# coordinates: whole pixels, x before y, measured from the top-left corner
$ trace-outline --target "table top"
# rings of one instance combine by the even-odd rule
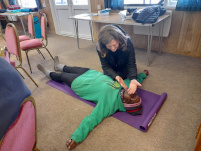
[[[126,20],[121,17],[118,13],[111,13],[108,15],[104,15],[104,16],[102,15],[98,16],[100,15],[95,15],[92,13],[83,13],[85,14],[81,14],[69,17],[69,19],[83,20],[87,21],[98,22],[106,23],[123,24],[127,25],[144,26],[151,26],[156,24],[169,17],[170,16],[169,14],[165,14],[159,17],[155,23],[147,24],[138,23],[132,19],[130,20]]]
[[[3,13],[0,13],[1,16],[25,16],[29,14],[29,12],[24,12],[12,13],[7,12]]]

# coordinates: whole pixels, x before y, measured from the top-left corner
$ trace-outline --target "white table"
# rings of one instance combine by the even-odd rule
[[[29,14],[29,12],[24,12],[12,13],[6,12],[4,13],[0,13],[1,16],[8,16],[6,17],[10,16],[14,16],[19,17],[23,28],[24,33],[26,36],[26,33],[23,21],[22,16],[30,15]]]
[[[92,14],[84,13],[86,14],[81,14],[69,17],[69,19],[73,19],[75,23],[76,30],[77,44],[79,49],[79,37],[78,32],[79,34],[78,27],[78,20],[90,21],[89,22],[90,28],[92,41],[93,41],[93,37],[92,22],[106,23],[113,24],[131,25],[136,26],[143,26],[148,28],[148,38],[147,55],[147,66],[151,65],[150,64],[150,58],[151,48],[153,33],[153,27],[157,24],[159,24],[159,36],[158,34],[159,40],[159,54],[161,54],[161,47],[163,31],[164,24],[164,20],[171,16],[168,14],[163,15],[159,17],[157,21],[154,23],[148,24],[144,24],[138,23],[133,20],[124,20],[119,14],[115,13],[110,13],[109,15],[101,16],[95,16]]]

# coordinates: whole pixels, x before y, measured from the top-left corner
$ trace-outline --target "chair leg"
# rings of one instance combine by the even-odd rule
[[[3,41],[6,41],[3,35],[1,33],[1,37],[5,40]]]
[[[8,19],[7,18],[6,16],[5,19],[7,22],[7,24],[10,23]]]
[[[0,23],[0,35],[4,40],[5,41],[6,41],[4,37],[2,31],[2,27]]]
[[[37,50],[39,54],[41,54],[45,61],[45,58],[41,51],[38,49]]]
[[[25,79],[19,71],[17,70],[19,74],[20,74],[23,79]]]
[[[32,78],[23,67],[18,67],[21,68],[27,75],[38,88],[38,86],[37,84]]]
[[[53,57],[49,51],[46,47],[44,47],[47,51],[53,60],[54,60]]]
[[[32,72],[32,70],[30,64],[28,55],[28,51],[25,51],[27,59],[28,64],[30,69],[31,74]]]

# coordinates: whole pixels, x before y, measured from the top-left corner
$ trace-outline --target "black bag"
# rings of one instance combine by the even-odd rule
[[[151,7],[147,7],[133,14],[133,18],[132,16],[133,20],[134,20],[139,23],[145,24],[146,23],[152,23],[156,22],[159,16],[163,15],[166,11],[166,9],[160,6],[149,6]]]

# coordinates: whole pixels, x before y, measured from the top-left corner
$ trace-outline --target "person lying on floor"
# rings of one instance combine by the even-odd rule
[[[36,67],[48,77],[55,81],[59,82],[63,82],[70,86],[75,93],[80,97],[86,100],[92,101],[97,104],[93,110],[88,116],[84,118],[79,126],[72,135],[70,140],[67,143],[67,148],[71,149],[75,148],[76,144],[83,141],[86,137],[90,131],[92,131],[94,127],[98,125],[103,119],[113,114],[117,111],[127,112],[132,115],[137,115],[142,114],[142,102],[140,98],[136,93],[129,95],[127,91],[123,89],[117,81],[113,81],[109,76],[101,74],[102,73],[92,69],[79,67],[73,67],[65,65],[59,63],[59,59],[57,55],[54,59],[54,67],[55,71],[59,71],[62,73],[53,72],[45,68],[39,63]],[[144,72],[138,75],[138,80],[140,83],[148,76],[149,72],[145,69]],[[129,85],[130,83],[129,79],[124,80],[125,84]]]

